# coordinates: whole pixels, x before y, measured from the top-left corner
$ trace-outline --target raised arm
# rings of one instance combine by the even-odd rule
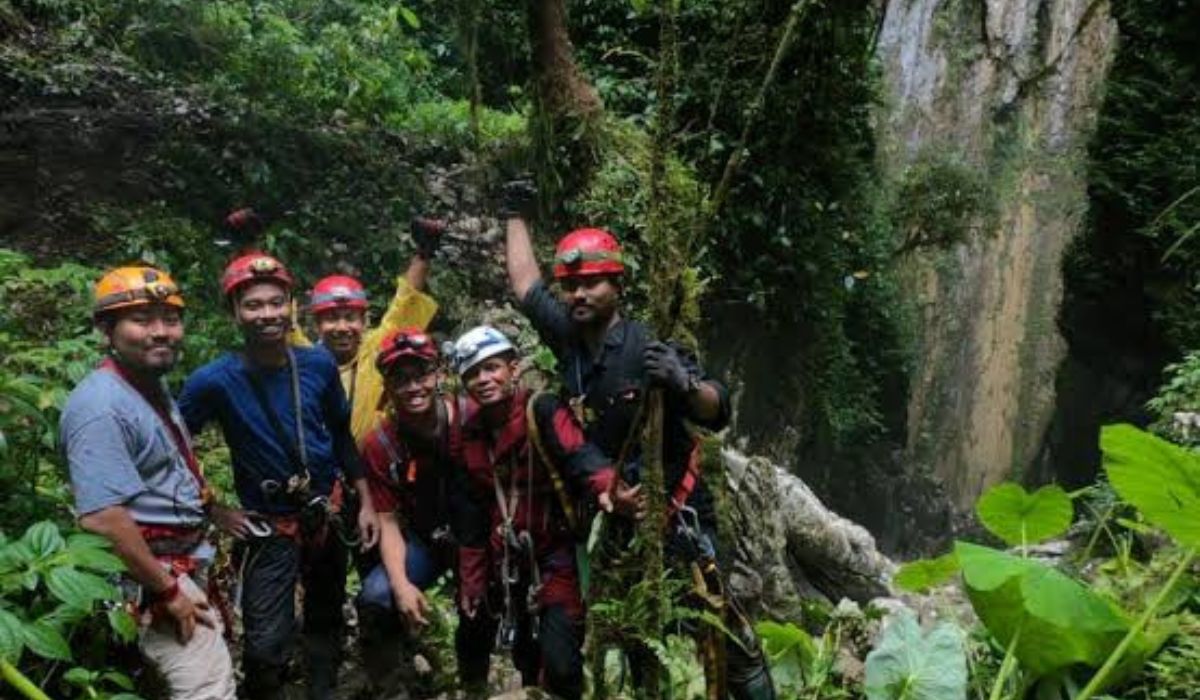
[[[446,226],[446,221],[422,217],[414,217],[410,224],[412,237],[416,247],[416,251],[410,261],[405,277],[410,286],[416,291],[424,291],[427,282],[432,260],[441,243]]]
[[[534,284],[541,280],[541,276],[524,219],[513,217],[506,221],[506,264],[511,289],[518,300],[523,300]]]
[[[506,265],[511,288],[519,303],[523,301],[530,288],[542,278],[533,249],[525,217],[532,207],[536,194],[531,182],[524,180],[518,180],[506,184],[504,190],[504,200],[502,216],[506,223]]]

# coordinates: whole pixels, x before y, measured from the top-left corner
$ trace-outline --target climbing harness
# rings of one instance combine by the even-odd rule
[[[542,583],[536,548],[528,530],[516,531],[514,521],[519,500],[514,468],[511,459],[506,470],[495,469],[492,481],[501,519],[498,527],[502,544],[501,581],[504,599],[503,614],[497,632],[497,646],[502,649],[511,649],[516,640],[517,626],[513,590],[521,582],[521,573],[516,561],[522,554],[528,558],[529,580],[525,601],[526,611],[532,618],[531,631],[534,641],[538,635],[540,607],[538,603]],[[526,517],[527,523],[532,517],[532,506],[534,454],[530,449],[527,476]],[[509,483],[507,499],[500,482],[504,476]],[[494,457],[489,446],[489,461],[495,465]]]
[[[354,528],[347,526],[339,504],[328,496],[312,493],[312,477],[309,469],[303,421],[302,395],[297,361],[293,350],[289,346],[287,355],[294,423],[294,442],[289,438],[268,398],[260,377],[244,355],[243,360],[251,389],[295,471],[285,480],[267,478],[260,480],[260,489],[267,498],[290,503],[298,508],[299,535],[305,539],[319,539],[330,525],[335,535],[348,547],[354,548],[362,543]],[[290,527],[285,523],[282,527],[273,527],[274,531],[286,534]]]

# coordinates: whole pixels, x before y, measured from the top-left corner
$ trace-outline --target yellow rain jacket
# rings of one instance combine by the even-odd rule
[[[338,367],[342,382],[351,405],[351,432],[359,445],[376,424],[384,389],[383,380],[375,366],[375,359],[384,336],[394,330],[406,327],[425,329],[437,310],[437,303],[429,296],[413,288],[403,274],[396,279],[396,291],[379,324],[364,333],[358,353],[352,361]],[[306,346],[312,344],[298,324],[293,322],[292,341],[293,345]]]

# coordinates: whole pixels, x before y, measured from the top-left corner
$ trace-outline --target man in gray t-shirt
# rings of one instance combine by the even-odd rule
[[[94,322],[105,338],[109,357],[77,386],[68,399],[60,424],[60,439],[69,469],[79,523],[84,529],[108,538],[136,587],[141,626],[139,644],[145,656],[157,666],[169,683],[172,698],[234,700],[236,694],[230,654],[221,634],[220,618],[210,607],[201,587],[214,550],[207,536],[208,511],[214,509],[179,412],[161,379],[175,364],[183,335],[181,295],[168,275],[147,265],[113,269],[102,277],[95,288]]]

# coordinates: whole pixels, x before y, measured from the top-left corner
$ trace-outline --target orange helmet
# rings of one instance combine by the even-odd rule
[[[226,297],[230,297],[237,289],[246,284],[260,281],[273,282],[290,291],[293,285],[293,278],[280,261],[271,256],[261,252],[251,252],[235,259],[227,265],[222,277],[222,290]]]
[[[573,231],[562,238],[557,245],[553,271],[554,277],[558,279],[568,277],[598,275],[623,274],[625,269],[620,245],[610,233],[601,229],[585,228]]]
[[[362,284],[355,278],[344,275],[332,275],[321,279],[314,286],[310,294],[309,312],[315,314],[335,308],[342,307],[366,310],[368,306],[367,294]]]
[[[146,265],[132,265],[113,269],[103,275],[94,287],[93,308],[93,318],[118,309],[160,303],[166,304],[180,309],[184,308],[184,302],[178,287],[168,273]]]

